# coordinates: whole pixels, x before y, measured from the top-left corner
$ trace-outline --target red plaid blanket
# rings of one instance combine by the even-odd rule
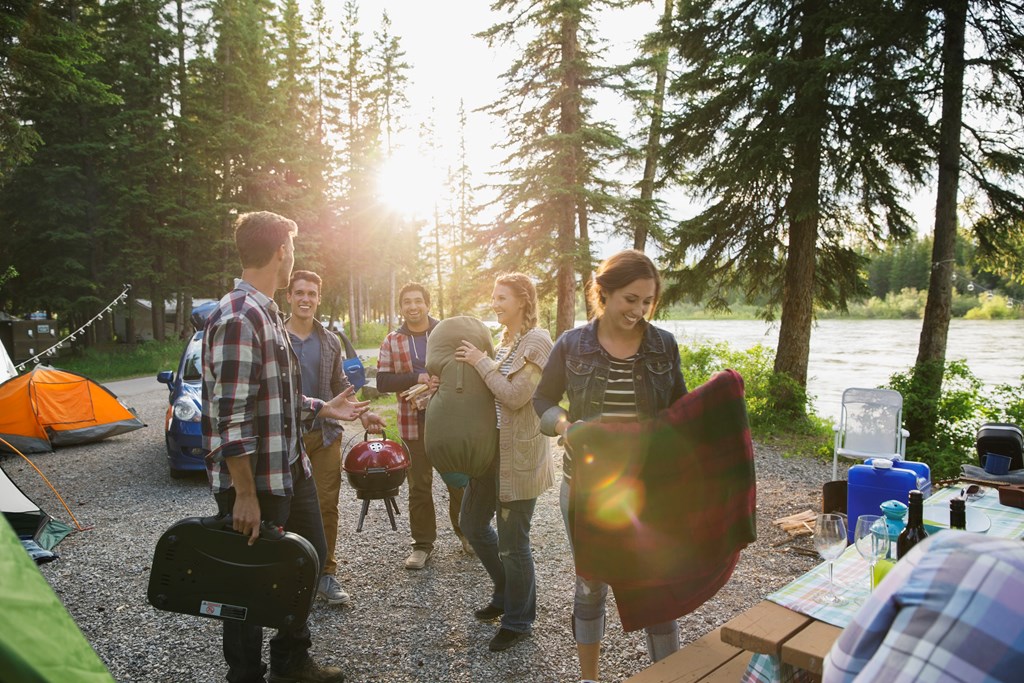
[[[573,537],[577,573],[585,578],[604,581],[612,587],[625,630],[674,619],[693,610],[715,594],[729,579],[741,549],[756,539],[753,451],[745,408],[742,377],[734,370],[725,370],[675,402],[655,419],[627,424],[581,423],[570,428],[567,438],[574,455],[575,473],[572,481]]]

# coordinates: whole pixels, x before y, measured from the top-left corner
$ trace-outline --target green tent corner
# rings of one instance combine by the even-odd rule
[[[114,683],[113,678],[92,648],[22,545],[6,518],[0,515],[0,673],[0,679],[25,683]]]

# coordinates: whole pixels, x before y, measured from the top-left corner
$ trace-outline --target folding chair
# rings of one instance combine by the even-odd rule
[[[843,392],[841,413],[839,423],[834,426],[834,451],[832,480],[837,479],[838,457],[857,459],[882,458],[892,460],[904,460],[906,443],[910,433],[902,427],[902,397],[899,392],[886,389],[848,388]]]

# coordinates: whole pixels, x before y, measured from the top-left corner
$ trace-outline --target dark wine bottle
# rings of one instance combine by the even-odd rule
[[[966,500],[957,496],[950,499],[950,529],[955,529],[966,530]]]
[[[923,496],[920,490],[913,490],[909,492],[908,509],[908,521],[907,525],[900,534],[897,540],[897,560],[902,559],[911,549],[915,545],[929,536],[923,524]]]

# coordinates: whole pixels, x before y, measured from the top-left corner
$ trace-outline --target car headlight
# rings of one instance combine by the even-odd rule
[[[201,418],[201,413],[196,407],[193,401],[189,398],[180,398],[175,401],[173,410],[175,418],[184,422],[198,422]]]

